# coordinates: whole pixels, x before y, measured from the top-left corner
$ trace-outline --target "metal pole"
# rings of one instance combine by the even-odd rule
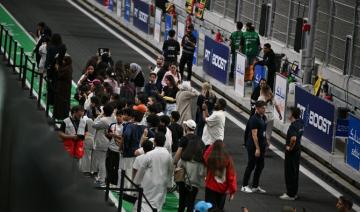
[[[253,18],[252,22],[255,26],[256,12],[256,8],[257,0],[254,0],[253,3],[254,4],[253,11]]]
[[[25,54],[25,62],[23,66],[22,81],[22,86],[23,90],[25,88],[25,84],[26,78],[27,69],[28,55]]]
[[[331,0],[329,13],[330,19],[328,27],[327,36],[327,43],[326,50],[325,61],[325,65],[327,65],[329,64],[329,60],[331,48],[331,40],[332,36],[331,35],[333,31],[334,12],[334,0]]]
[[[3,48],[4,50],[3,60],[5,61],[6,59],[7,43],[8,37],[8,30],[5,29],[5,39]]]
[[[354,41],[356,41],[357,37],[357,33],[356,31],[357,25],[356,23],[358,19],[358,13],[359,3],[360,5],[359,0],[357,0],[356,3],[356,5],[354,9],[353,29],[352,38],[352,42],[351,51],[349,57],[349,61],[348,68],[349,72],[348,72],[351,77],[353,70],[353,62],[355,58],[354,57],[353,51],[355,43]]]
[[[3,36],[4,27],[1,23],[0,26],[0,48],[2,44],[2,40]],[[0,52],[1,54],[1,49]]]
[[[118,212],[121,212],[122,208],[124,188],[125,172],[125,170],[121,170],[121,174],[120,187],[118,208]]]
[[[39,77],[40,79],[39,84],[38,99],[37,104],[39,111],[41,108],[41,101],[42,95],[43,79],[43,73],[40,73]]]
[[[32,95],[33,91],[34,84],[35,70],[35,63],[31,62],[32,66],[31,75],[30,87],[29,96],[31,98],[33,98],[33,93]]]
[[[16,67],[17,53],[18,44],[15,40],[14,42],[14,46],[13,55],[13,73],[16,73],[16,69],[15,71]]]
[[[23,61],[24,49],[22,46],[20,49],[20,54],[19,69],[19,76],[18,80],[21,81],[21,76],[23,69],[23,63],[22,65]]]
[[[137,204],[137,212],[141,212],[142,199],[143,197],[142,198],[143,194],[143,188],[139,187],[138,201]]]
[[[310,0],[308,19],[311,28],[307,35],[306,44],[306,50],[303,56],[304,60],[304,68],[303,83],[305,84],[309,84],[311,83],[312,71],[314,66],[313,61],[314,63],[314,51],[316,24],[318,2],[318,1],[319,0],[312,0],[311,2]]]
[[[108,179],[107,178],[106,176],[105,183],[106,181],[105,195],[105,200],[107,203],[109,194],[110,187],[110,183]]]
[[[293,12],[293,0],[290,0],[289,4],[288,13],[287,31],[286,38],[286,47],[290,46],[289,45],[290,36],[291,30],[291,20]]]
[[[11,56],[12,48],[13,38],[10,34],[9,46],[8,51],[7,66],[11,66]]]

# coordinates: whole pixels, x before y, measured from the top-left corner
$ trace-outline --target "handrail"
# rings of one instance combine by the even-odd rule
[[[29,55],[25,53],[24,48],[20,46],[18,42],[14,38],[4,24],[0,24],[0,43],[1,51],[0,51],[3,55],[3,61],[6,61],[7,65],[11,68],[14,74],[18,74],[18,80],[21,81],[21,87],[24,89],[29,89],[29,98],[35,98],[34,94],[34,90],[35,77],[39,76],[39,81],[37,95],[36,100],[37,98],[37,106],[39,110],[43,109],[41,102],[43,86],[45,80],[44,74],[36,70],[36,62],[33,61]],[[47,117],[49,110],[49,105],[46,100],[44,105]],[[30,73],[30,80],[27,79],[28,75],[28,70]]]
[[[144,199],[148,205],[149,205],[153,212],[157,212],[157,209],[153,207],[149,201],[143,193],[143,188],[136,184],[126,175],[125,170],[121,170],[120,183],[120,188],[110,188],[110,183],[107,179],[106,181],[105,196],[105,201],[108,201],[109,191],[119,191],[118,210],[116,211],[121,212],[123,199],[124,191],[131,191],[138,192],[139,194],[137,200],[137,211],[140,212],[141,212],[142,199]],[[124,188],[124,185],[125,179],[131,183],[135,188],[134,189],[128,188]]]

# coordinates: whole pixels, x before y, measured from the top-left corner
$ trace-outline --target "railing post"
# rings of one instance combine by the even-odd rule
[[[19,67],[19,76],[18,80],[21,81],[21,77],[23,70],[23,61],[24,49],[22,46],[20,49],[20,59],[18,67]]]
[[[24,90],[25,86],[26,78],[27,69],[28,55],[25,54],[25,63],[23,65],[22,80],[22,87]]]
[[[0,25],[0,48],[2,45],[3,35],[4,27],[1,23]],[[0,50],[0,55],[1,53],[1,48]]]
[[[13,38],[10,34],[9,43],[8,53],[7,62],[7,66],[11,66],[11,54],[12,48]]]
[[[3,45],[4,52],[3,59],[5,62],[6,58],[7,44],[8,36],[8,32],[5,28],[5,34],[4,47]]]
[[[18,44],[17,41],[14,41],[14,45],[13,58],[13,73],[16,73],[16,67],[17,53]]]
[[[119,197],[118,206],[118,212],[121,212],[122,210],[123,196],[124,190],[123,192],[124,186],[125,174],[125,170],[121,170],[121,174],[120,187]]]
[[[141,212],[142,200],[143,196],[142,198],[143,194],[143,188],[139,187],[138,189],[139,189],[138,197],[137,208],[137,212]]]
[[[43,73],[40,73],[39,78],[40,78],[39,85],[38,97],[37,104],[39,110],[41,110],[41,100],[42,96],[43,80]]]
[[[35,70],[35,63],[31,62],[32,66],[31,74],[30,89],[29,94],[29,98],[33,98],[34,97],[32,93],[33,93],[34,84]]]

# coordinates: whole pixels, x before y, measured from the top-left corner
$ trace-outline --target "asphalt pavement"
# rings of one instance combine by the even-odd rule
[[[2,0],[1,2],[28,31],[34,32],[37,23],[41,21],[45,22],[50,26],[54,33],[60,33],[68,49],[68,53],[72,56],[73,60],[74,72],[73,77],[75,82],[80,76],[83,68],[88,58],[94,55],[98,47],[108,47],[112,50],[112,55],[115,61],[120,59],[124,62],[134,62],[139,63],[145,70],[149,62],[141,55],[129,47],[79,11],[64,0],[50,0],[46,1],[42,0]],[[295,207],[300,211],[304,208],[308,211],[335,211],[336,198],[308,177],[301,173],[299,185],[299,198],[297,201],[289,202],[281,200],[278,197],[285,191],[283,167],[284,160],[274,153],[270,151],[265,160],[265,167],[260,182],[261,186],[268,192],[265,194],[245,194],[239,191],[233,201],[226,203],[226,211],[240,211],[241,206],[245,206],[249,208],[251,212],[264,211],[280,211],[284,205]],[[247,157],[247,153],[243,146],[243,131],[239,126],[227,119],[226,124],[225,137],[224,141],[235,162],[238,179],[238,189],[240,190],[243,174],[246,167]],[[197,198],[205,198],[202,190]]]

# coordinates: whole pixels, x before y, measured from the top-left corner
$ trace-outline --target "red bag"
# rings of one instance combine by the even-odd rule
[[[69,153],[71,157],[74,157],[78,159],[82,158],[84,154],[84,144],[83,140],[79,140],[75,141],[71,139],[67,139],[65,140],[64,141],[64,146],[65,150]]]

